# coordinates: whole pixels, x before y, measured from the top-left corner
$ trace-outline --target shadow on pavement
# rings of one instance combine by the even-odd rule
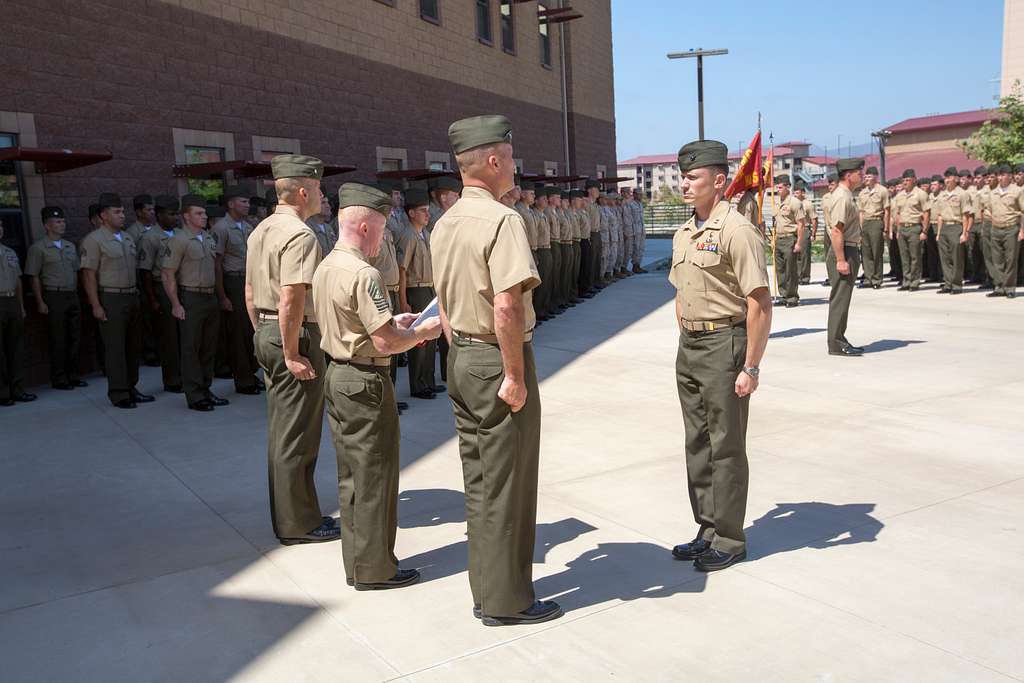
[[[863,347],[865,354],[872,353],[876,353],[894,350],[904,348],[911,345],[925,343],[925,340],[905,340],[883,339],[871,343]]]
[[[436,526],[449,523],[465,523],[464,492],[448,489],[403,490],[399,495],[399,528],[408,529]]]
[[[792,329],[782,330],[770,334],[768,339],[778,339],[795,337],[810,334],[825,332],[826,328],[790,328]]]
[[[871,515],[875,508],[875,503],[834,504],[814,501],[798,503],[777,503],[775,508],[753,522],[746,530],[748,545],[748,561],[760,559],[779,553],[807,549],[826,549],[838,546],[874,542],[885,524]],[[813,540],[798,540],[813,536]]]

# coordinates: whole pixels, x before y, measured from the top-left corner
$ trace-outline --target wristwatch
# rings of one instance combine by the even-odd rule
[[[759,367],[755,366],[748,367],[743,367],[742,371],[750,376],[755,379],[759,379],[759,371],[760,373]]]

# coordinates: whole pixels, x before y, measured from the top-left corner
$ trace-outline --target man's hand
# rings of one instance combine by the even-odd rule
[[[299,381],[308,381],[316,378],[316,373],[308,359],[302,356],[299,356],[293,359],[285,358],[285,362],[288,369]]]
[[[850,275],[850,266],[848,261],[837,261],[836,266],[837,272],[842,275]]]
[[[437,316],[433,316],[424,320],[417,329],[417,332],[422,335],[428,340],[435,340],[440,336],[442,329],[440,318]]]
[[[758,387],[760,381],[742,370],[738,375],[735,384],[735,391],[737,396],[741,398],[753,394]]]
[[[799,242],[798,242],[794,245],[793,249],[793,253],[799,253],[802,251],[801,246]]]
[[[405,331],[417,318],[419,314],[407,313],[401,313],[394,316],[393,319],[397,328]]]
[[[222,311],[229,312],[233,312],[233,306],[229,298],[226,296],[220,299],[219,304]]]
[[[926,241],[927,237],[927,233],[923,232],[919,234],[919,241]]]
[[[95,319],[102,322],[107,322],[107,316],[103,307],[99,305],[92,306],[92,312]]]
[[[968,241],[969,235],[967,232],[963,232],[959,239],[959,243],[964,244]]]
[[[174,318],[184,321],[185,319],[185,310],[181,304],[176,305],[172,306],[172,314]]]
[[[527,389],[523,382],[514,380],[506,375],[503,380],[498,392],[498,397],[508,405],[513,413],[518,412],[522,409],[525,404],[527,397]]]
[[[49,311],[48,306],[44,302],[40,300],[41,301],[37,301],[37,309],[41,315],[47,315]]]

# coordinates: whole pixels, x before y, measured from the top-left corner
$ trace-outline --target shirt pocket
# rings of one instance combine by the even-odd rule
[[[721,264],[722,258],[720,252],[702,251],[696,251],[692,258],[691,262],[694,266],[706,270],[716,268]]]

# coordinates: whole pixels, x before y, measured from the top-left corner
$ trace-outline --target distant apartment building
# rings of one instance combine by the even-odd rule
[[[1001,82],[1001,97],[1010,94],[1016,80],[1024,83],[1024,0],[1004,0],[1004,13]]]

